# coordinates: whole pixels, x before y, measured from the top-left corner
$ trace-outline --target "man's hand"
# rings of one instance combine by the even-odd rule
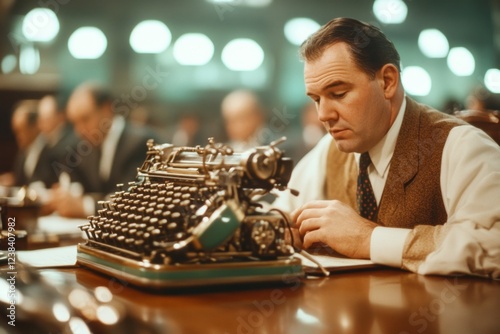
[[[303,247],[306,249],[316,242],[322,242],[343,255],[353,258],[370,258],[370,240],[373,229],[377,226],[377,224],[361,217],[358,213],[349,206],[339,201],[334,200],[330,201],[314,201],[306,204],[294,211],[291,215],[296,227],[303,238]]]
[[[85,215],[83,203],[83,198],[80,196],[75,196],[70,192],[59,187],[53,187],[52,194],[50,204],[58,214],[64,217],[77,218],[85,218]]]
[[[0,186],[11,187],[15,185],[15,177],[13,173],[12,172],[8,172],[6,173],[0,174]]]

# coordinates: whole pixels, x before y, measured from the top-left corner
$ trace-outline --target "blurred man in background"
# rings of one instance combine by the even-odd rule
[[[467,99],[467,109],[455,111],[454,115],[463,120],[481,129],[497,142],[496,143],[500,145],[500,94],[492,92],[481,86],[472,90]]]
[[[71,181],[80,183],[83,189],[83,194],[79,194],[69,188],[66,184],[61,184],[55,189],[51,204],[61,216],[76,217],[84,217],[95,213],[97,201],[116,190],[116,184],[125,183],[136,180],[137,168],[141,166],[146,156],[148,138],[157,140],[155,133],[148,128],[130,124],[123,116],[115,114],[112,106],[113,98],[110,92],[106,87],[93,83],[84,83],[75,89],[68,100],[67,113],[68,120],[72,123],[77,134],[80,138],[75,151],[69,153],[65,165],[61,166],[71,177]]]
[[[46,95],[39,101],[37,124],[40,134],[44,137],[45,145],[42,153],[44,165],[44,175],[42,180],[48,188],[59,181],[60,171],[57,167],[58,163],[64,163],[68,150],[76,148],[77,139],[70,125],[66,120],[64,109],[59,103],[55,96],[51,95]]]
[[[236,151],[242,151],[263,144],[262,132],[265,120],[264,111],[260,101],[256,94],[247,90],[237,90],[228,94],[223,100],[221,106],[221,110],[225,128],[228,138],[228,144]]]
[[[482,86],[478,86],[473,89],[467,97],[466,102],[466,109],[473,110],[483,111],[488,112],[500,112],[500,94],[490,92],[489,90]]]
[[[203,146],[207,144],[207,137],[202,135],[202,122],[199,115],[193,111],[187,110],[180,113],[177,120],[175,128],[171,137],[171,143],[177,146],[194,146],[198,145]]]
[[[18,152],[14,160],[12,172],[7,173],[0,175],[0,184],[4,186],[19,186],[26,185],[41,178],[37,169],[39,166],[39,158],[45,144],[43,138],[39,136],[39,130],[37,126],[37,114],[38,100],[23,100],[15,105],[11,120],[11,127],[15,137],[18,148]]]

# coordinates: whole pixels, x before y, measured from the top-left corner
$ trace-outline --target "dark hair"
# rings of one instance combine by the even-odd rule
[[[378,70],[388,63],[395,65],[400,72],[400,56],[393,44],[384,34],[380,29],[372,25],[350,18],[335,18],[326,24],[313,34],[301,45],[300,52],[301,59],[308,61],[313,61],[319,59],[326,48],[331,45],[340,42],[344,42],[350,46],[352,58],[359,68],[368,74],[373,77]]]
[[[27,123],[27,125],[31,126],[35,126],[37,122],[38,115],[38,111],[37,111],[39,100],[28,99],[26,100],[22,100],[14,104],[13,109],[15,114],[18,109],[24,108],[24,117],[26,117]]]
[[[99,107],[107,103],[112,102],[113,98],[113,94],[109,88],[99,83],[90,83],[89,86],[89,91],[91,94],[97,106]]]
[[[26,113],[27,121],[28,125],[32,126],[36,125],[38,117],[38,113],[35,111],[30,111]]]

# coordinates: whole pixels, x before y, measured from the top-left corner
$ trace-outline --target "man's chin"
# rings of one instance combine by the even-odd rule
[[[339,139],[333,138],[338,150],[342,152],[347,153],[357,152],[355,145],[353,145],[352,141],[344,139]]]

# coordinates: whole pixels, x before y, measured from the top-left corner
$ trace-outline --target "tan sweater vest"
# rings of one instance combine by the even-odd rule
[[[432,109],[407,98],[407,106],[394,151],[386,184],[379,205],[377,223],[384,226],[395,227],[412,228],[418,225],[438,225],[446,222],[447,217],[442,198],[440,184],[440,175],[442,152],[450,130],[454,127],[465,123],[451,116]],[[357,208],[356,199],[356,188],[358,168],[353,153],[346,153],[340,152],[332,140],[327,161],[326,195],[328,199],[337,199],[350,204],[353,208]]]

